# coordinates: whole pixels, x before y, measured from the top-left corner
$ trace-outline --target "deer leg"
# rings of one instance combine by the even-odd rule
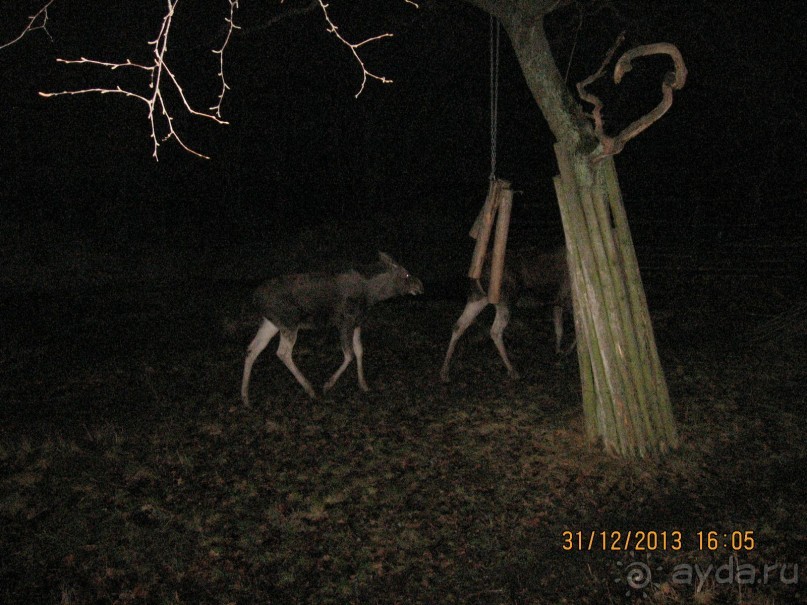
[[[250,377],[253,364],[257,358],[278,331],[277,327],[267,319],[263,319],[258,331],[248,348],[248,352],[245,361],[242,380],[241,395],[244,406],[250,406],[248,393]]]
[[[323,387],[323,392],[326,392],[332,388],[352,361],[354,357],[354,354],[349,333],[348,328],[340,328],[340,339],[344,356],[343,362],[325,384]]]
[[[310,383],[298,368],[293,360],[292,355],[293,348],[297,337],[297,329],[287,330],[285,329],[280,332],[280,343],[277,352],[278,357],[291,372],[298,382],[312,399],[316,399],[317,395]]]
[[[577,339],[575,334],[570,343],[565,348],[562,348],[563,326],[563,315],[564,311],[573,317],[573,308],[569,297],[555,304],[553,319],[555,325],[556,339],[556,353],[560,355],[568,355],[575,349]]]
[[[496,307],[496,315],[492,326],[490,332],[491,337],[508,371],[509,376],[514,379],[518,379],[519,375],[512,365],[509,359],[504,345],[503,336],[503,332],[509,322],[510,314],[509,306],[505,303],[499,303],[495,305]]]
[[[556,296],[553,311],[553,320],[556,338],[556,354],[568,355],[576,347],[576,333],[575,337],[565,350],[562,349],[563,327],[563,315],[565,310],[571,318],[574,313],[572,300],[571,283],[570,277],[567,268],[559,290]]]
[[[358,381],[360,388],[365,392],[370,390],[364,377],[363,364],[363,346],[361,340],[361,329],[359,325],[354,329],[353,336],[353,349],[356,357]]]
[[[487,297],[475,300],[469,300],[463,312],[454,325],[451,338],[441,370],[440,375],[442,382],[449,382],[449,365],[458,341],[470,325],[472,325],[479,313],[487,306],[488,302]]]
[[[555,337],[555,350],[556,354],[561,354],[561,346],[563,335],[563,306],[556,304],[553,308],[553,321]]]

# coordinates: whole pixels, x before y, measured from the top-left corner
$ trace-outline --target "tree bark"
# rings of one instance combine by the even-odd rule
[[[601,150],[590,123],[566,86],[554,61],[543,27],[544,15],[558,6],[560,2],[520,0],[466,0],[497,17],[508,34],[528,85],[557,141],[555,148],[560,173],[555,182],[566,240],[571,275],[586,430],[590,440],[600,440],[607,452],[627,457],[661,454],[678,445],[678,437],[665,378],[660,362],[632,241],[627,222],[613,158],[608,157],[597,163],[593,162]]]

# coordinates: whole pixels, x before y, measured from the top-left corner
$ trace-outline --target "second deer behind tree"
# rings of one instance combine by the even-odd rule
[[[573,350],[574,342],[564,349],[562,345],[563,339],[564,312],[571,312],[571,286],[564,247],[548,251],[533,247],[525,247],[507,252],[501,288],[500,302],[496,304],[496,315],[490,331],[490,335],[511,378],[518,378],[518,373],[514,368],[508,356],[503,339],[503,332],[509,322],[512,308],[521,293],[527,290],[545,291],[550,290],[554,292],[553,309],[553,323],[555,335],[555,350],[559,354]],[[458,341],[479,314],[490,302],[487,296],[488,281],[490,276],[490,265],[486,261],[482,281],[470,280],[468,299],[462,314],[454,325],[451,338],[440,373],[442,382],[449,382],[449,366]]]

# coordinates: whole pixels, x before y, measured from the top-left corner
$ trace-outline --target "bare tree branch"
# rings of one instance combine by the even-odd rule
[[[594,121],[595,127],[595,133],[600,141],[604,136],[604,127],[602,115],[602,103],[599,98],[586,90],[586,87],[600,78],[605,73],[605,69],[612,59],[614,54],[624,41],[626,32],[622,31],[617,37],[614,43],[607,53],[598,70],[587,78],[577,83],[576,87],[580,97],[594,106],[591,116]]]
[[[595,163],[608,156],[616,155],[621,152],[627,142],[648,128],[669,110],[673,101],[673,91],[682,89],[686,82],[687,70],[680,52],[675,45],[668,43],[658,43],[640,46],[624,53],[616,63],[613,77],[615,84],[619,84],[625,74],[632,70],[632,60],[639,57],[657,54],[668,54],[673,61],[675,70],[666,74],[662,83],[662,100],[655,108],[626,127],[614,138],[605,134],[602,113],[603,104],[599,98],[586,90],[586,86],[603,76],[605,66],[609,63],[614,53],[625,37],[623,31],[607,55],[600,68],[596,73],[577,84],[577,89],[581,98],[594,105],[592,116],[595,127],[595,134],[600,141],[602,148],[600,153],[591,160]]]
[[[356,42],[351,42],[341,34],[338,27],[331,17],[329,10],[329,4],[324,0],[312,0],[308,4],[288,9],[283,13],[276,15],[257,26],[248,28],[244,33],[250,36],[263,31],[288,18],[310,13],[319,9],[322,13],[327,25],[327,31],[335,36],[339,42],[348,48],[362,71],[362,80],[358,91],[355,96],[357,97],[363,92],[368,79],[374,79],[385,84],[392,83],[391,79],[376,74],[368,70],[363,59],[359,53],[359,49],[365,45],[386,38],[393,37],[393,33],[384,33]],[[413,0],[402,0],[418,9],[419,5]],[[282,4],[285,0],[280,0]]]
[[[33,15],[29,17],[28,25],[13,39],[3,44],[0,44],[0,50],[4,49],[17,43],[18,42],[29,33],[38,29],[42,29],[50,38],[50,35],[47,29],[48,15],[48,10],[55,0],[48,0],[46,4],[38,11]]]
[[[153,62],[146,64],[136,63],[128,59],[121,61],[100,60],[83,57],[76,59],[58,58],[58,62],[70,65],[90,65],[114,71],[123,68],[137,70],[148,73],[148,94],[142,94],[120,84],[112,87],[92,86],[80,89],[38,93],[45,98],[86,94],[107,94],[120,95],[143,102],[146,106],[153,144],[153,158],[158,159],[159,145],[173,138],[184,150],[207,160],[207,156],[191,148],[174,128],[174,116],[165,96],[168,89],[173,91],[188,114],[212,120],[219,124],[228,124],[221,118],[223,101],[229,86],[225,78],[224,53],[233,37],[234,31],[241,28],[235,24],[234,18],[239,6],[239,0],[228,0],[229,12],[225,19],[221,46],[211,51],[219,58],[218,77],[220,81],[219,92],[214,103],[208,111],[199,111],[190,103],[177,75],[173,72],[167,61],[168,41],[173,18],[180,0],[166,0],[166,10],[156,39],[147,42],[152,48]],[[352,43],[340,32],[329,11],[329,5],[326,0],[311,0],[310,4],[289,10],[256,28],[249,30],[249,34],[262,30],[287,17],[320,10],[325,20],[328,32],[334,35],[339,42],[349,49],[362,72],[362,79],[356,98],[362,93],[369,78],[384,83],[392,83],[390,79],[370,71],[367,67],[360,51],[364,46],[382,39],[392,37],[393,33],[384,33]],[[47,32],[48,9],[56,0],[47,0],[43,7],[29,18],[27,25],[17,37],[2,45],[0,49],[15,44],[30,32],[40,28]],[[163,121],[166,134],[158,136],[158,121]],[[402,0],[417,8],[416,0]]]
[[[329,5],[323,0],[317,0],[328,26],[327,31],[332,34],[343,44],[350,50],[362,71],[362,79],[360,87],[355,97],[361,95],[369,78],[375,79],[382,83],[387,84],[392,83],[392,80],[383,77],[369,71],[359,53],[358,49],[367,44],[373,42],[386,38],[393,37],[393,33],[384,33],[366,39],[357,43],[351,43],[340,33],[338,27],[332,20],[328,11]],[[419,7],[413,0],[403,0],[416,7]]]
[[[215,54],[219,56],[219,70],[218,75],[221,82],[221,89],[219,94],[217,103],[210,108],[217,117],[221,118],[221,108],[225,94],[229,87],[225,80],[224,69],[224,53],[231,39],[234,30],[240,29],[234,22],[234,17],[238,7],[238,0],[228,0],[230,8],[229,15],[225,20],[227,30],[223,41],[221,47],[212,51]]]
[[[147,43],[153,47],[153,64],[144,65],[135,63],[128,59],[123,62],[102,61],[83,57],[77,60],[57,59],[60,63],[90,65],[108,68],[112,71],[122,68],[132,68],[145,71],[149,74],[148,88],[151,94],[146,95],[135,92],[119,85],[114,88],[94,87],[76,90],[69,90],[54,92],[40,92],[40,96],[47,97],[86,94],[119,94],[145,103],[151,131],[150,136],[153,142],[153,156],[157,161],[159,146],[165,141],[173,139],[186,151],[201,158],[210,159],[187,145],[174,126],[174,117],[165,99],[166,81],[171,85],[166,87],[174,90],[188,114],[195,116],[210,119],[219,124],[228,124],[220,116],[221,105],[228,86],[224,77],[223,54],[231,38],[232,31],[237,27],[233,20],[235,11],[238,5],[237,0],[230,0],[230,13],[226,20],[228,27],[227,34],[221,47],[213,52],[220,56],[219,76],[221,80],[221,91],[218,96],[218,102],[211,109],[212,113],[196,110],[189,101],[177,77],[168,65],[166,58],[169,36],[172,22],[179,0],[166,0],[167,5],[157,37]],[[167,133],[160,138],[157,133],[158,129],[157,122],[162,117]]]

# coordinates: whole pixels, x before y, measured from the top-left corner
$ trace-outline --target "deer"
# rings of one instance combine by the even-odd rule
[[[264,282],[254,291],[253,302],[262,317],[260,327],[248,347],[243,370],[241,396],[244,405],[250,407],[249,385],[252,368],[257,358],[276,334],[280,334],[277,356],[312,399],[317,399],[317,393],[295,363],[292,354],[299,330],[333,326],[338,329],[344,358],[342,363],[325,384],[322,393],[327,393],[336,383],[355,357],[356,361],[359,387],[365,392],[369,391],[363,368],[363,348],[361,340],[361,330],[369,309],[377,303],[398,296],[423,294],[423,284],[387,254],[379,251],[378,262],[372,265],[339,273],[312,273],[283,275]]]
[[[496,314],[490,331],[490,335],[510,377],[517,380],[520,376],[509,359],[503,340],[503,333],[509,322],[512,308],[524,290],[554,290],[552,321],[554,329],[556,355],[567,354],[575,347],[576,340],[566,347],[562,347],[564,332],[564,313],[571,313],[572,306],[570,281],[565,248],[559,248],[549,251],[528,247],[513,250],[506,258],[500,293],[500,301],[495,304]],[[470,280],[467,302],[463,311],[453,327],[452,334],[440,373],[441,382],[449,382],[449,366],[459,339],[481,312],[490,302],[485,288],[490,277],[490,263],[486,262],[483,268],[482,280]]]

